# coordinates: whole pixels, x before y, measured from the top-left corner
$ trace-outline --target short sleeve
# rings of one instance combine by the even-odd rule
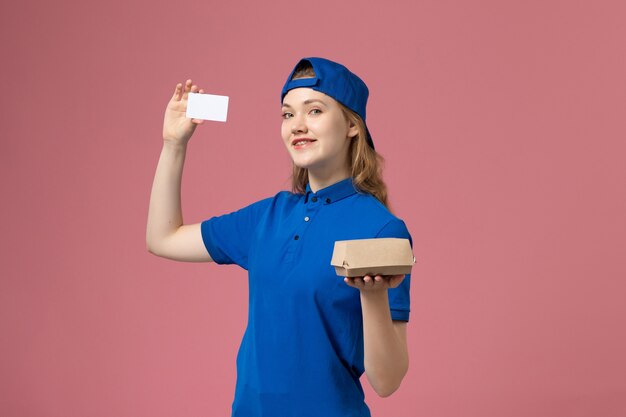
[[[401,284],[397,287],[388,290],[389,303],[391,312],[392,320],[409,321],[410,305],[410,288],[411,274],[407,274]],[[412,239],[404,222],[400,219],[394,218],[383,227],[376,236],[378,238],[403,238],[408,239],[413,247]]]
[[[231,213],[213,217],[201,223],[201,233],[204,244],[213,261],[218,264],[236,264],[247,270],[248,268],[248,256],[253,236],[261,218],[271,203],[272,198],[268,198],[257,202]]]

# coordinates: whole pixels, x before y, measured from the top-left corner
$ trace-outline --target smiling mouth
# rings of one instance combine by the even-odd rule
[[[292,146],[296,147],[294,148],[299,148],[304,147],[316,141],[317,140],[311,139],[297,139],[292,142]]]

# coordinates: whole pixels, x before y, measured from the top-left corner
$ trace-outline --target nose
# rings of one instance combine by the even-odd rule
[[[301,116],[294,116],[290,119],[292,120],[291,127],[291,132],[293,133],[306,132],[307,130],[306,124],[304,118]]]

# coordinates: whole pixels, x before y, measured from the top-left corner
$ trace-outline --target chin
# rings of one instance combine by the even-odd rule
[[[314,164],[310,163],[304,163],[294,160],[293,159],[293,164],[298,168],[310,170],[312,168],[314,168]]]
[[[316,164],[317,161],[313,158],[309,158],[295,157],[292,154],[292,161],[294,165],[300,168],[305,169],[309,169],[313,168]]]

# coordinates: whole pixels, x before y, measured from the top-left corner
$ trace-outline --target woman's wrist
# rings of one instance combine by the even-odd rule
[[[185,152],[187,148],[187,142],[178,141],[164,140],[163,143],[163,148],[168,150],[169,151],[181,152]]]
[[[388,302],[388,293],[387,288],[377,290],[360,290],[360,294],[362,302],[366,302],[371,304],[382,305]]]

